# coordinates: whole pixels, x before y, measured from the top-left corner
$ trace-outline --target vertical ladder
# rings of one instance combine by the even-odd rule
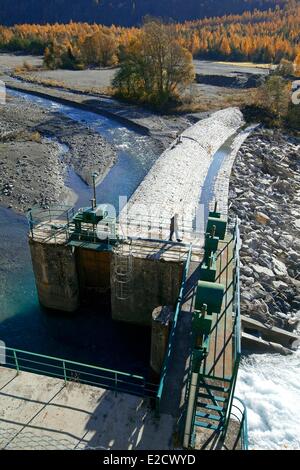
[[[131,295],[132,291],[132,284],[133,264],[132,247],[131,242],[122,242],[115,248],[114,253],[114,279],[116,298],[123,301],[128,300]]]

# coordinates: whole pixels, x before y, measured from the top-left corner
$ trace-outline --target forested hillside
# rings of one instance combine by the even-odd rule
[[[100,23],[106,25],[114,25],[128,26],[139,25],[145,15],[160,17],[165,20],[183,21],[230,14],[240,14],[247,10],[252,11],[256,8],[262,10],[273,8],[277,5],[282,7],[288,0],[19,0],[15,1],[9,0],[0,0],[0,24],[9,25],[24,23],[35,23],[40,24],[60,22],[67,23],[71,20],[77,22]]]
[[[283,59],[294,61],[296,57],[300,61],[300,2],[291,2],[285,8],[266,11],[245,12],[241,15],[230,15],[176,24],[175,28],[178,41],[185,48],[196,58],[200,58],[245,61],[249,60],[255,62],[278,63]],[[0,27],[0,49],[8,51],[22,51],[35,54],[45,54],[45,64],[50,68],[84,68],[88,66],[99,66],[115,65],[122,61],[124,54],[140,33],[139,28],[107,27],[96,24],[80,23],[37,25],[24,24],[11,27]]]

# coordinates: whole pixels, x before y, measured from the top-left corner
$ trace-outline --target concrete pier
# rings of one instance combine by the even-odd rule
[[[168,344],[170,330],[172,318],[174,313],[171,307],[165,306],[161,307],[158,307],[153,311],[152,316],[152,322],[151,345],[151,352],[150,365],[153,375],[159,378],[161,373]]]
[[[151,327],[153,309],[160,305],[168,305],[175,306],[179,293],[182,278],[184,262],[184,256],[188,250],[185,249],[181,250],[175,247],[169,246],[165,246],[164,243],[156,243],[137,241],[131,246],[132,252],[127,256],[132,256],[132,269],[127,289],[128,289],[127,298],[121,300],[118,295],[118,286],[114,274],[114,268],[112,268],[111,289],[111,296],[112,318],[115,320]],[[112,261],[114,265],[117,263],[117,254],[113,253]],[[144,251],[147,245],[150,250]]]
[[[70,312],[75,311],[79,306],[79,287],[76,264],[76,259],[71,247],[68,246],[63,243],[46,243],[30,238],[29,243],[32,261],[39,300],[42,305],[47,308]]]

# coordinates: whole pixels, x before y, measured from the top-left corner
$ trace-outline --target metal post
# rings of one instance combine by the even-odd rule
[[[161,214],[160,213],[159,222],[159,239],[162,239],[163,238],[162,233],[163,228],[161,227],[163,227],[163,223]]]
[[[66,372],[65,361],[62,361],[63,365],[64,379],[65,385],[67,385],[67,376]]]
[[[183,447],[186,448],[190,447],[191,440],[191,436],[193,432],[193,423],[195,408],[195,402],[197,397],[196,392],[197,394],[198,374],[196,373],[192,373],[191,376],[187,409],[185,427],[184,434]]]
[[[18,375],[20,370],[18,361],[16,352],[14,349],[13,351],[15,362],[16,367],[17,371],[17,373]]]
[[[155,407],[155,414],[156,418],[159,418],[160,416],[160,397],[158,396],[156,396]]]
[[[34,239],[33,224],[32,212],[30,212],[30,228],[32,239]]]
[[[151,238],[151,227],[152,229],[151,224],[152,226],[151,221],[151,217],[149,213],[148,215],[148,237]]]
[[[98,175],[96,172],[92,174],[93,184],[93,192],[95,204],[95,206],[97,205],[96,190],[96,179]]]
[[[115,372],[114,376],[115,374],[115,396],[117,396],[117,387],[118,381],[117,372]]]

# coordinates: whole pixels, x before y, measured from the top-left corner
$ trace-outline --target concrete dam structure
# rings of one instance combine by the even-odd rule
[[[172,423],[172,432],[185,448],[201,447],[206,441],[211,448],[226,446],[244,448],[244,417],[240,423],[236,437],[230,444],[226,435],[231,426],[231,414],[240,353],[239,268],[239,226],[228,227],[227,219],[215,207],[198,208],[202,193],[207,190],[205,180],[208,169],[216,152],[244,123],[239,109],[232,108],[215,113],[209,118],[199,122],[183,133],[157,161],[118,217],[112,215],[109,205],[97,204],[95,186],[91,205],[77,210],[64,206],[51,206],[47,209],[34,208],[28,213],[30,250],[40,304],[49,309],[67,312],[71,315],[82,305],[93,299],[97,307],[102,296],[109,300],[109,312],[113,321],[146,327],[152,335],[148,378],[126,374],[126,380],[117,381],[121,372],[104,370],[109,375],[104,384],[101,376],[99,385],[111,389],[113,380],[115,390],[149,398],[157,416],[168,416]],[[64,379],[69,379],[62,360]],[[93,372],[92,383],[96,380]]]
[[[83,209],[77,216],[71,208],[55,207],[45,211],[33,210],[30,215],[31,223],[30,246],[39,299],[42,305],[48,308],[70,312],[75,311],[83,298],[91,294],[100,294],[111,291],[111,303],[112,319],[150,326],[152,310],[159,305],[174,305],[178,296],[183,272],[183,264],[187,256],[189,242],[194,244],[194,256],[201,256],[204,224],[200,213],[200,227],[195,221],[206,173],[215,151],[243,124],[242,113],[236,108],[220,111],[190,127],[162,154],[121,212],[118,220],[109,220],[104,217],[105,207],[96,208],[95,193],[92,207]],[[111,232],[112,243],[101,243],[97,234],[97,223],[104,220]],[[174,214],[178,214],[180,243],[169,241],[171,220]]]
[[[78,233],[73,222],[74,211],[62,206],[55,206],[46,211],[32,210],[30,214],[32,227],[29,238],[29,243],[39,299],[41,304],[46,308],[69,312],[75,312],[81,304],[91,297],[95,298],[110,294],[112,319],[150,327],[152,310],[159,305],[175,305],[182,280],[183,267],[189,249],[182,243],[145,240],[126,240],[113,238],[102,241],[97,238],[96,225],[87,223]],[[36,222],[45,215],[50,218],[45,222]],[[114,229],[119,226],[115,220]]]
[[[211,188],[205,188],[205,182],[208,170],[215,154],[218,150],[244,123],[242,114],[238,108],[230,108],[213,113],[210,117],[197,122],[182,133],[158,159],[130,199],[120,215],[120,220],[125,217],[128,222],[128,236],[149,236],[149,221],[152,228],[151,237],[169,239],[169,222],[174,213],[178,214],[180,238],[187,242],[191,241],[195,244],[195,238],[199,238],[203,244],[204,220],[200,220],[198,224],[195,224],[196,214],[201,199],[202,193]],[[203,207],[199,216],[203,218]]]

